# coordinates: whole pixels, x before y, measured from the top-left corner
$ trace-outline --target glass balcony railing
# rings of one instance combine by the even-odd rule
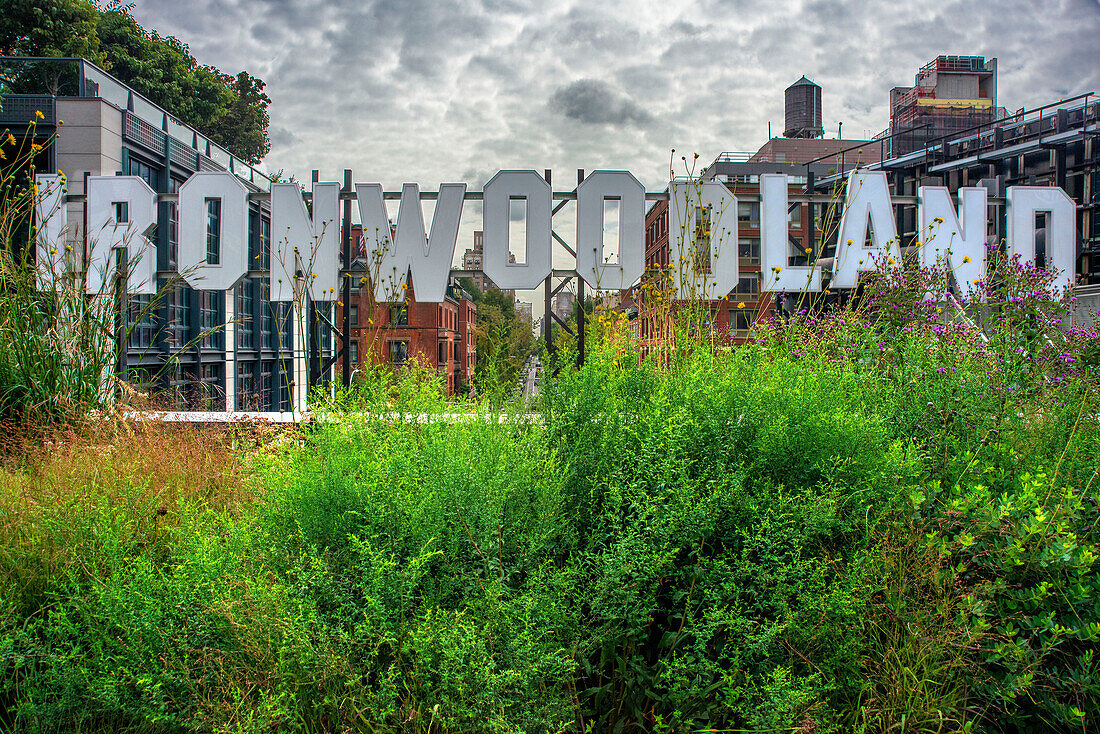
[[[0,57],[0,95],[3,99],[3,106],[0,110],[0,123],[26,123],[36,110],[49,114],[41,123],[54,124],[53,101],[57,98],[99,98],[130,114],[158,131],[165,131],[169,136],[265,191],[270,190],[270,181],[261,170],[240,160],[198,131],[176,119],[168,112],[92,63],[82,58]]]

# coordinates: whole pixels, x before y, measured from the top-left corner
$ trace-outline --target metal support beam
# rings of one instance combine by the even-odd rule
[[[341,340],[341,350],[343,358],[342,367],[342,384],[346,387],[351,386],[351,369],[350,357],[351,325],[350,321],[351,305],[351,277],[345,274],[343,279],[341,324],[343,328],[343,332]],[[343,199],[342,226],[343,269],[351,269],[352,255],[351,199]],[[352,189],[352,169],[345,169],[342,193],[350,193]]]
[[[577,315],[577,332],[576,337],[577,341],[578,351],[576,363],[578,368],[583,366],[585,359],[585,314],[584,310],[585,284],[584,279],[578,273],[577,278],[577,298],[578,302]],[[577,169],[577,178],[578,190],[585,177],[584,169]],[[567,248],[575,257],[576,253],[571,248]]]
[[[306,390],[321,383],[322,376],[320,333],[320,321],[316,303],[308,294],[308,286],[305,290],[307,295],[306,322],[308,326],[307,353],[308,375]],[[311,180],[314,185],[319,181],[319,171],[315,169],[311,174]]]

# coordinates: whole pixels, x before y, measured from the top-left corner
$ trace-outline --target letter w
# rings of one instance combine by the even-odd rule
[[[443,302],[457,240],[459,223],[466,187],[465,183],[441,184],[433,217],[430,237],[426,237],[418,184],[405,183],[402,190],[396,227],[392,232],[384,204],[382,187],[378,184],[355,184],[359,211],[363,227],[365,257],[368,263],[377,301],[398,301],[404,298],[403,287],[410,269],[417,301],[426,302]]]

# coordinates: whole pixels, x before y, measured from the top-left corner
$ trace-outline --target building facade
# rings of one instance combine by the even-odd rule
[[[479,290],[483,292],[489,289],[500,290],[492,280],[485,274],[483,265],[484,255],[484,246],[483,231],[474,231],[473,236],[473,247],[464,251],[462,262],[462,270],[467,273]],[[505,295],[514,299],[515,290],[504,290]],[[509,253],[509,262],[514,264],[516,260],[514,253]]]
[[[390,365],[397,368],[413,362],[436,368],[443,378],[448,395],[464,394],[472,383],[477,360],[476,341],[477,310],[472,298],[451,278],[443,303],[418,302],[412,282],[407,282],[402,290],[405,295],[404,301],[397,303],[377,303],[369,279],[364,276],[353,290],[349,310],[349,358],[353,370],[363,364]],[[362,252],[363,242],[361,225],[352,225],[352,236],[358,250]],[[343,333],[342,311],[338,309],[335,325]],[[337,356],[337,368],[342,368],[343,356]]]
[[[156,404],[171,408],[229,410],[290,410],[294,398],[293,333],[303,331],[290,303],[274,303],[268,298],[271,236],[267,177],[85,59],[0,58],[6,84],[0,123],[18,136],[30,133],[29,119],[36,118],[35,133],[45,145],[36,167],[37,173],[64,173],[67,178],[68,243],[80,254],[87,253],[84,207],[85,176],[126,175],[141,177],[158,195],[157,227],[151,237],[157,248],[158,296],[131,296],[125,309],[125,343],[118,368],[119,377],[149,392]],[[201,171],[232,171],[249,189],[248,236],[249,273],[229,292],[200,290],[188,286],[180,277],[178,259],[179,214],[176,193],[188,176]],[[206,228],[210,257],[218,257],[221,235],[220,206],[208,201]],[[332,359],[332,332],[319,322],[321,351],[316,364]]]
[[[997,109],[997,58],[987,60],[981,56],[954,56],[940,55],[918,70],[912,86],[893,88],[890,93],[890,156],[895,157],[911,153],[931,141],[969,129],[1004,115]]]

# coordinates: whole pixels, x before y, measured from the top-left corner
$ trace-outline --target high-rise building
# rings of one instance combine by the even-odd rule
[[[572,315],[576,298],[575,294],[570,291],[561,291],[553,296],[551,308],[552,311],[560,320],[565,321]]]
[[[893,88],[890,93],[890,157],[898,157],[924,147],[927,143],[992,120],[997,116],[997,58],[987,60],[981,56],[951,56],[941,55],[918,70],[913,86]]]
[[[484,291],[489,289],[500,290],[484,272],[484,231],[475,231],[473,237],[473,247],[464,251],[462,263],[462,269],[468,272],[480,291]],[[516,263],[515,254],[509,253],[509,263]],[[505,295],[514,297],[514,290],[504,290]]]

